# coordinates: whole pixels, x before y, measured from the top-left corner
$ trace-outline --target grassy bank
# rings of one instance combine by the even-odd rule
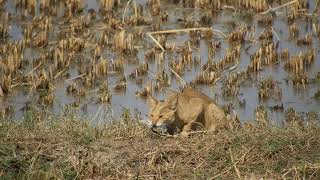
[[[23,120],[19,122],[14,122],[7,120],[0,120],[0,179],[13,177],[34,179],[53,178],[80,179],[89,178],[124,179],[198,179],[218,178],[223,179],[236,178],[265,177],[278,179],[285,178],[303,178],[320,179],[320,127],[314,124],[302,127],[297,125],[288,126],[283,128],[270,127],[264,128],[253,127],[249,128],[242,128],[234,132],[226,131],[215,133],[203,133],[195,134],[189,138],[165,138],[152,133],[145,125],[136,120],[125,119],[112,122],[96,127],[83,120],[75,118],[71,115],[61,118],[49,117],[39,114],[30,114]]]

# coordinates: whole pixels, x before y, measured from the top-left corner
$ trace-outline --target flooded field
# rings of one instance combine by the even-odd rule
[[[27,110],[39,110],[62,115],[68,110],[76,111],[79,116],[86,116],[97,122],[120,117],[124,110],[130,110],[133,115],[145,120],[148,111],[145,99],[146,92],[151,92],[155,97],[164,98],[169,89],[179,91],[184,81],[189,85],[199,89],[211,97],[228,111],[233,110],[242,122],[264,115],[261,110],[276,124],[283,123],[286,115],[294,110],[306,118],[312,114],[318,116],[320,109],[320,54],[320,40],[319,7],[317,1],[308,0],[291,1],[275,0],[239,1],[238,5],[226,0],[217,1],[203,0],[163,0],[99,0],[0,0],[1,7],[0,42],[0,108],[2,117],[11,116],[18,120]]]

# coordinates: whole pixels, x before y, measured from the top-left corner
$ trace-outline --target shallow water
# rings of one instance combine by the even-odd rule
[[[264,66],[262,71],[252,76],[252,80],[247,80],[241,84],[239,92],[238,99],[247,101],[245,107],[241,106],[235,97],[223,98],[221,89],[224,81],[229,74],[244,71],[247,67],[250,61],[250,56],[260,47],[260,43],[254,43],[246,42],[242,44],[240,63],[235,70],[231,71],[225,72],[223,78],[214,85],[200,85],[196,87],[213,98],[216,97],[217,103],[222,106],[230,104],[242,121],[250,120],[254,118],[254,112],[257,107],[261,105],[268,107],[283,104],[284,111],[292,106],[296,111],[303,113],[311,111],[320,112],[320,102],[313,98],[314,94],[319,90],[319,82],[312,81],[305,89],[293,87],[292,81],[286,82],[293,75],[284,69],[284,62],[282,61],[276,65]],[[130,109],[134,114],[142,119],[145,119],[148,111],[145,99],[135,96],[136,91],[141,91],[145,85],[137,85],[134,80],[128,80],[126,91],[117,91],[113,90],[110,104],[103,104],[99,103],[96,88],[86,89],[87,92],[93,92],[86,95],[86,97],[75,110],[78,115],[88,117],[95,121],[103,121],[110,118],[118,118],[121,116],[123,109]],[[256,26],[255,38],[264,30],[264,26],[258,25],[256,18],[245,18],[239,13],[228,10],[219,13],[214,19],[212,28],[217,29],[227,34],[235,30],[233,27],[229,26],[230,22],[240,25],[245,23],[250,26]],[[16,110],[14,117],[17,119],[23,116],[23,108],[28,101],[34,104],[38,96],[34,93],[29,94],[29,88],[14,88],[12,92],[5,97],[0,97],[0,109],[12,105],[14,106]],[[288,35],[288,26],[285,20],[285,14],[281,15],[273,19],[273,27],[279,38],[279,42],[278,53],[288,47],[291,56],[296,55],[311,48],[310,46],[300,46],[296,45],[295,40],[289,40]],[[182,6],[173,4],[164,0],[162,8],[168,12],[169,16],[169,21],[161,26],[162,29],[181,29],[185,27],[177,20],[193,14],[192,18],[197,20],[201,10],[193,9],[184,9]],[[67,81],[62,79],[55,81],[54,98],[54,102],[52,106],[45,108],[46,111],[58,114],[63,114],[67,106],[75,102],[76,98],[66,93],[66,89],[69,84],[78,80]],[[20,20],[21,9],[15,7],[13,1],[6,1],[3,6],[3,10],[11,14],[13,18],[10,22],[10,28],[8,41],[13,42],[19,41],[23,39],[23,27],[32,20],[30,17],[25,20]],[[278,84],[282,91],[282,100],[271,99],[266,101],[259,101],[257,90],[259,81],[266,79],[268,77],[272,77]],[[191,82],[202,70],[202,65],[206,63],[208,59],[208,48],[206,44],[206,40],[201,39],[199,47],[193,49],[193,57],[197,56],[201,56],[201,66],[194,66],[182,76],[187,82]],[[81,0],[84,10],[81,14],[87,14],[89,10],[93,10],[98,14],[94,25],[88,28],[98,37],[101,33],[97,27],[102,23],[103,16],[100,12],[100,4],[98,0]],[[312,47],[316,49],[316,60],[307,71],[309,78],[314,79],[316,73],[320,71],[319,39],[313,35],[313,42]],[[163,69],[170,75],[170,71],[167,67],[169,61],[178,56],[176,53],[166,53],[164,63],[160,65],[153,61],[149,61],[149,71],[153,74],[157,74],[158,68]],[[144,62],[144,50],[154,45],[152,41],[147,36],[135,43],[138,46],[143,46],[138,51],[137,58],[139,62]],[[188,33],[180,33],[178,34],[169,36],[167,42],[176,44],[179,48],[190,39]],[[62,3],[58,3],[58,17],[53,17],[54,31],[59,31],[63,26],[58,23],[63,21],[63,15],[65,7]],[[224,57],[229,46],[228,40],[216,39],[223,44],[221,50],[215,54],[214,59],[218,60]],[[281,124],[283,117],[283,112],[273,112],[270,107],[268,111],[269,116],[274,124]],[[298,20],[297,22],[300,27],[300,37],[313,31],[304,20]],[[39,55],[39,49],[33,49],[27,48],[24,53],[24,57],[30,60],[36,59]],[[113,74],[109,74],[105,81],[112,86],[123,76],[120,72]],[[105,47],[102,54],[108,60],[115,59],[119,56],[111,49]],[[126,75],[132,73],[137,65],[130,63],[124,64],[124,71]],[[78,66],[74,65],[69,69],[70,78],[78,76]],[[172,74],[171,89],[178,89],[180,84]],[[141,77],[145,83],[154,79],[153,75],[149,74],[147,76]],[[164,99],[165,92],[153,93],[157,98]],[[136,2],[143,5],[146,9],[146,0],[137,0]],[[143,31],[147,32],[151,31],[151,27],[143,26]],[[310,1],[310,12],[314,6],[314,1]],[[36,16],[39,16],[40,11],[38,6],[36,9]],[[132,14],[132,9],[128,8],[127,16]],[[85,57],[90,58],[94,55],[86,53]],[[24,69],[25,73],[31,71],[30,67]],[[123,8],[119,8],[119,13],[122,17]],[[56,41],[54,32],[52,35],[52,41]],[[277,38],[274,34],[273,41],[278,42]],[[36,108],[43,109],[39,105],[35,105]],[[319,21],[319,15],[315,18]],[[130,28],[128,31],[135,30]],[[146,10],[144,14],[149,13]]]

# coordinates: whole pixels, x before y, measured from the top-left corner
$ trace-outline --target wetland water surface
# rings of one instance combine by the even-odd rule
[[[120,117],[124,109],[128,109],[144,120],[148,111],[143,95],[151,82],[154,96],[164,100],[166,87],[178,91],[181,83],[168,67],[174,69],[185,81],[213,98],[220,106],[231,107],[242,121],[254,119],[257,107],[264,106],[274,124],[282,123],[285,111],[291,107],[304,116],[309,111],[320,112],[319,97],[314,95],[319,91],[320,70],[319,41],[320,32],[319,13],[313,13],[317,3],[311,0],[291,5],[269,14],[264,15],[258,14],[268,9],[239,6],[234,6],[226,1],[219,8],[191,1],[174,1],[137,0],[129,1],[88,0],[74,1],[28,1],[9,0],[2,2],[1,16],[2,20],[1,33],[0,71],[1,75],[0,83],[3,95],[0,99],[0,108],[3,115],[12,115],[16,118],[21,118],[27,109],[43,110],[57,114],[62,114],[69,109],[74,109],[81,116],[86,116],[96,121]],[[148,36],[148,32],[184,29],[189,28],[204,28],[195,31],[189,30],[182,32],[153,35],[164,48],[165,52]],[[276,7],[289,1],[271,3],[269,7]],[[158,80],[168,76],[168,80],[160,81]],[[203,81],[198,79],[202,73]],[[237,56],[237,47],[240,48]],[[211,27],[212,31],[206,29]]]

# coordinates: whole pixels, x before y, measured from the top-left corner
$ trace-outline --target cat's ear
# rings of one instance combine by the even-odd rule
[[[158,103],[158,100],[153,97],[149,92],[147,95],[147,104],[149,105],[150,109],[154,108]]]
[[[170,110],[175,111],[177,106],[178,98],[178,94],[171,94],[173,95],[169,96],[166,102],[168,103],[169,107]]]

